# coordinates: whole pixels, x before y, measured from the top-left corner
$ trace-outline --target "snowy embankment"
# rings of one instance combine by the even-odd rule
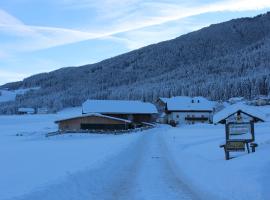
[[[219,148],[219,145],[225,142],[225,131],[223,125],[200,125],[186,126],[179,128],[171,129],[162,135],[168,149],[168,156],[175,161],[179,177],[186,182],[204,199],[217,199],[244,200],[248,199],[263,200],[270,199],[270,193],[269,189],[270,183],[270,159],[269,155],[270,149],[270,123],[262,123],[255,126],[255,133],[256,141],[259,145],[257,151],[251,154],[243,153],[234,153],[235,158],[228,161],[224,160],[224,153],[223,149]]]
[[[123,151],[140,137],[140,134],[124,135],[68,135],[45,138],[45,133],[56,130],[57,128],[53,121],[71,113],[69,112],[56,115],[39,115],[17,116],[0,116],[0,171],[0,200],[16,197],[22,197],[26,195],[50,186],[52,184],[56,184],[63,181],[72,174],[87,170],[98,168],[106,161]]]

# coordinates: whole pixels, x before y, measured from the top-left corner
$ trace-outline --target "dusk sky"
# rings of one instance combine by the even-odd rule
[[[264,0],[152,0],[38,0],[0,0],[0,84],[12,81],[16,81],[37,73],[51,71],[62,67],[75,66],[92,63],[154,43],[174,38],[191,31],[196,30],[214,23],[226,21],[234,18],[255,16],[268,11],[270,7],[270,0]]]

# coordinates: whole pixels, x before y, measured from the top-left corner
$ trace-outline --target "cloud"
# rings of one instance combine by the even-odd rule
[[[8,57],[9,55],[1,50],[0,51],[0,59],[3,59]]]
[[[4,70],[0,69],[0,85],[6,83],[10,81],[16,81],[21,80],[29,74],[27,74],[19,73],[11,71]]]
[[[188,6],[181,1],[172,0],[170,1],[155,1],[151,0],[147,1],[139,0],[124,0],[120,1],[116,0],[105,0],[101,1],[85,0],[62,0],[62,3],[79,8],[84,8],[90,7],[97,10],[100,14],[96,16],[94,20],[101,21],[108,18],[113,20],[105,20],[104,24],[98,25],[94,27],[87,29],[87,24],[85,30],[78,30],[66,28],[39,26],[34,26],[25,24],[21,21],[13,16],[2,10],[0,10],[0,33],[11,35],[17,38],[15,43],[1,44],[0,46],[6,51],[31,51],[69,44],[92,39],[116,36],[116,34],[127,33],[136,37],[142,37],[146,36],[149,38],[150,31],[140,30],[143,29],[165,24],[169,22],[184,19],[188,17],[210,12],[229,11],[242,11],[264,9],[262,8],[270,7],[270,0],[227,0],[210,3],[198,4],[198,1],[191,1]],[[129,42],[128,44],[130,48],[133,47],[141,46],[144,44],[134,45]],[[119,38],[123,41],[131,41],[126,38]],[[152,32],[152,35],[158,35],[158,32]],[[125,34],[121,36],[125,37]]]
[[[187,18],[184,20],[182,20],[164,24],[145,28],[131,31],[115,35],[110,37],[111,40],[117,41],[125,44],[129,50],[137,49],[145,46],[148,45],[156,43],[178,37],[180,35],[188,33],[199,29],[208,25],[208,23],[203,22],[199,22],[194,19]]]

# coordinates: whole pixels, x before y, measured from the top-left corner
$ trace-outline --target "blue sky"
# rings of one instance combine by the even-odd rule
[[[92,63],[154,43],[165,40],[172,39],[186,33],[196,30],[214,23],[217,23],[235,18],[251,16],[267,12],[270,7],[270,0],[98,0],[4,0],[0,2],[0,84],[12,81],[20,80],[30,75],[42,72],[46,72],[63,67],[72,66],[77,66],[85,64]]]

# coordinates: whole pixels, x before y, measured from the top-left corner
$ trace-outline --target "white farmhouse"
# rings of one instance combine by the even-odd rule
[[[159,111],[163,117],[160,121],[174,125],[202,123],[212,123],[213,119],[213,115],[215,103],[206,99],[207,98],[201,97],[193,97],[195,98],[184,96],[176,96],[178,97],[166,98],[160,98],[158,101],[158,105]]]

